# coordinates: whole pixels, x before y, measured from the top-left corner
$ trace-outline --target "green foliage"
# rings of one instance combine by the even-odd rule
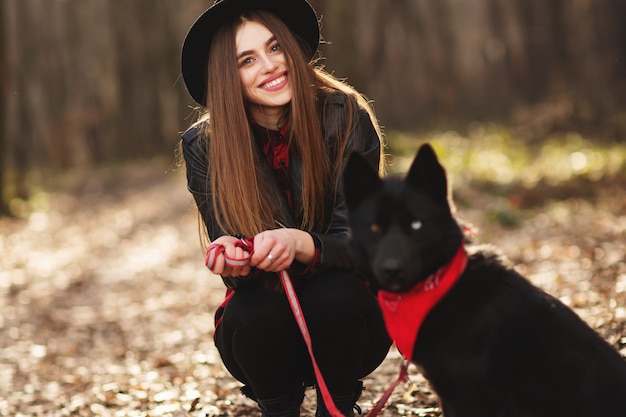
[[[599,195],[611,187],[620,187],[626,184],[626,144],[592,141],[575,133],[550,137],[541,142],[529,143],[518,138],[509,130],[502,127],[490,125],[475,125],[465,136],[453,131],[415,135],[399,132],[388,133],[389,173],[402,173],[407,170],[418,147],[427,141],[432,144],[450,176],[455,203],[465,211],[479,211],[484,223],[498,225],[505,228],[517,228],[526,220],[553,203],[576,199],[594,202]]]
[[[556,185],[577,179],[596,181],[606,178],[623,177],[626,173],[626,144],[614,144],[593,142],[575,133],[551,137],[541,143],[529,144],[513,136],[509,130],[501,127],[480,125],[474,128],[465,136],[453,131],[431,133],[424,135],[414,135],[398,132],[392,132],[387,135],[390,154],[390,172],[404,172],[408,167],[417,148],[424,142],[431,143],[448,171],[455,179],[456,183],[477,182],[490,184],[494,186],[510,186],[518,183],[529,189],[542,182],[551,185]]]

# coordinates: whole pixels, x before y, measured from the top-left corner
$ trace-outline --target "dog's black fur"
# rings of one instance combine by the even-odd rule
[[[511,267],[505,259],[488,246],[478,247],[466,246],[469,256],[467,267],[454,286],[424,320],[410,360],[420,367],[440,398],[445,417],[626,417],[626,363],[619,353],[564,304],[534,286]],[[452,213],[445,172],[430,145],[422,145],[405,178],[393,177],[382,180],[358,153],[350,155],[344,174],[343,186],[350,220],[355,258],[370,269],[370,278],[377,287],[394,292],[404,292],[446,264],[464,241],[464,233]]]

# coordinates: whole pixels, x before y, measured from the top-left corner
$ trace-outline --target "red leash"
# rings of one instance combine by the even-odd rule
[[[248,238],[244,239],[242,238],[235,243],[235,247],[241,248],[248,252],[249,254],[243,258],[231,258],[225,255],[225,250],[222,244],[211,244],[207,249],[207,255],[205,259],[205,265],[210,269],[214,268],[215,260],[219,254],[224,254],[226,264],[235,268],[244,268],[249,262],[253,252],[253,238]]]
[[[289,304],[304,340],[307,347],[314,370],[318,386],[322,394],[323,399],[327,409],[332,417],[343,417],[343,415],[337,408],[331,396],[319,367],[314,356],[311,337],[297,296],[289,275],[286,271],[281,271],[280,276]],[[223,246],[219,244],[213,244],[208,247],[205,263],[208,268],[212,269],[216,259],[219,254],[224,254],[226,265],[236,268],[242,268],[248,264],[253,252],[253,238],[247,238],[236,241],[235,246],[243,249],[249,253],[245,258],[231,258],[225,255]],[[379,415],[394,391],[399,384],[408,381],[408,368],[410,364],[405,359],[401,365],[398,377],[375,404],[366,417],[374,417]]]
[[[327,409],[332,417],[343,417],[343,415],[337,408],[330,394],[318,365],[314,356],[311,337],[297,296],[289,275],[286,271],[281,271],[280,274],[281,281],[284,287],[290,306],[306,345],[310,356],[316,377],[318,386],[322,394],[323,399]],[[253,238],[240,239],[235,245],[247,251],[250,254],[244,258],[239,259],[235,259],[225,256],[225,263],[232,267],[241,268],[248,264],[253,252]],[[224,253],[224,247],[219,244],[213,244],[208,247],[205,263],[210,270],[213,267],[217,256]]]
[[[318,386],[322,394],[325,405],[332,417],[343,417],[343,415],[337,408],[331,396],[315,358],[312,346],[312,342],[305,319],[294,288],[287,271],[281,271],[280,276],[291,308],[301,333],[307,346],[308,350],[314,369]]]
[[[409,378],[408,373],[408,369],[410,362],[404,359],[401,364],[399,374],[397,378],[387,389],[384,393],[382,397],[377,401],[366,417],[373,417],[377,416],[382,410],[396,388],[400,383],[408,382]]]

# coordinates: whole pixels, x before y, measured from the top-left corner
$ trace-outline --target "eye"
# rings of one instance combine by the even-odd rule
[[[418,220],[416,220],[412,222],[410,226],[412,230],[416,231],[422,228],[422,222]]]
[[[273,52],[277,52],[281,50],[281,48],[279,44],[277,43],[273,45],[272,45],[270,49],[271,54]]]
[[[251,57],[247,57],[242,59],[239,61],[239,66],[241,67],[249,65],[253,62],[253,58]]]
[[[373,233],[379,233],[380,231],[380,226],[378,224],[374,223],[370,225],[370,231]]]

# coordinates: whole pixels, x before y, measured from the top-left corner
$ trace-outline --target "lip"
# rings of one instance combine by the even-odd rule
[[[258,87],[266,91],[276,91],[282,89],[286,85],[288,81],[287,72],[285,71],[280,73],[266,79],[261,83]],[[286,77],[283,81],[273,86],[267,87],[267,84],[271,83],[276,80],[280,79],[282,77]]]

